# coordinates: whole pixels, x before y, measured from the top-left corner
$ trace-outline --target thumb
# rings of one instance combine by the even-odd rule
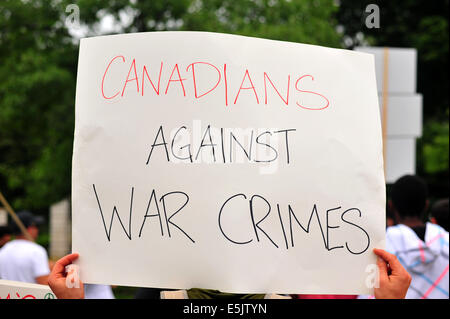
[[[381,257],[382,253],[382,249],[380,252],[380,249],[374,249],[374,252],[377,256],[377,264],[379,271],[379,277],[380,281],[383,280],[388,280],[389,278],[388,271],[388,267],[386,261]]]

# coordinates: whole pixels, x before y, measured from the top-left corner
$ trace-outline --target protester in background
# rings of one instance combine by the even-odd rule
[[[386,228],[392,226],[394,226],[398,223],[396,223],[394,215],[390,208],[388,207],[386,210]]]
[[[0,248],[4,246],[11,238],[11,232],[8,226],[0,226]]]
[[[450,234],[445,229],[438,225],[424,222],[428,204],[428,193],[427,186],[423,180],[417,176],[407,175],[398,179],[392,187],[389,205],[394,214],[398,224],[387,229],[386,234],[386,250],[396,255],[398,259],[412,276],[412,282],[405,298],[448,298],[449,284],[449,248],[448,243]]]
[[[430,219],[432,223],[437,224],[444,228],[447,232],[449,229],[449,224],[448,220],[449,214],[449,199],[442,199],[438,201],[437,201],[432,207],[430,214]]]
[[[30,283],[47,284],[50,271],[48,256],[44,248],[33,241],[28,240],[26,236],[22,234],[20,228],[13,222],[10,227],[11,233],[16,237],[4,245],[0,250],[0,278],[7,280],[26,282]],[[16,214],[21,221],[33,240],[37,239],[39,232],[39,227],[44,221],[42,217],[36,216],[27,211],[23,211]]]
[[[377,264],[379,271],[379,287],[375,288],[375,298],[380,299],[404,299],[411,281],[411,277],[399,262],[395,256],[381,249],[374,249],[374,253],[379,257]],[[80,256],[76,253],[72,253],[64,257],[57,261],[49,277],[48,284],[58,299],[83,299],[85,294],[82,282],[78,280],[78,284],[70,285],[74,288],[68,288],[67,282],[75,278],[79,278],[79,274],[74,274],[68,275],[66,272],[66,267],[74,262]]]

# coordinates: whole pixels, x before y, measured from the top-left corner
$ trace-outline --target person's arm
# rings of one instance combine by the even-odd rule
[[[36,283],[39,284],[44,285],[48,285],[48,281],[49,275],[44,275],[46,276],[40,276],[35,278]]]
[[[71,264],[77,259],[79,255],[75,253],[64,256],[55,263],[48,280],[48,284],[58,299],[84,299],[84,289],[83,284],[80,279],[78,285],[73,285],[76,287],[68,287],[67,280],[68,275],[65,270],[67,265]],[[78,276],[72,276],[72,277],[78,278]]]
[[[51,271],[49,267],[49,261],[47,253],[45,249],[41,246],[37,246],[37,249],[33,253],[31,260],[32,261],[31,265],[34,278],[36,283],[43,285],[48,285],[48,278]]]
[[[406,295],[411,282],[412,277],[400,263],[395,255],[389,253],[381,249],[374,249],[374,253],[378,256],[377,264],[379,272],[379,287],[374,289],[375,299],[404,299]]]

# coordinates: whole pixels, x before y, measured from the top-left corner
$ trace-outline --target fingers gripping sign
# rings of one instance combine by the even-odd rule
[[[366,267],[366,273],[368,273],[368,275],[366,279],[366,286],[369,288],[379,288],[379,265],[371,264]]]
[[[66,274],[67,272],[66,280],[66,284],[67,288],[80,288],[79,271],[79,266],[77,265],[71,264],[65,267]]]
[[[375,287],[374,291],[376,299],[403,299],[406,295],[411,282],[411,276],[398,260],[396,256],[381,249],[374,249],[374,252],[378,257],[377,265],[379,270],[379,288]]]
[[[84,298],[84,289],[83,284],[79,278],[79,266],[71,264],[79,257],[77,253],[67,255],[56,262],[49,277],[48,283],[50,287],[58,299],[80,299]]]

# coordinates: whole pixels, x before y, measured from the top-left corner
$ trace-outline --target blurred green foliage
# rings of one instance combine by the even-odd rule
[[[112,287],[114,296],[117,299],[133,299],[138,289],[137,287],[119,286],[114,286]]]
[[[424,129],[425,133],[423,139],[429,142],[428,143],[424,143],[423,147],[424,167],[425,171],[429,173],[434,174],[439,172],[448,170],[449,162],[449,122],[441,123],[432,121],[426,124]]]
[[[117,0],[80,0],[76,2],[80,8],[81,18],[86,25],[95,26],[100,18],[108,14],[114,16],[116,21],[123,21],[123,15],[127,14],[133,18],[122,28],[122,32],[135,32],[173,30],[204,31],[229,33],[288,41],[309,43],[336,47],[340,47],[340,37],[335,30],[337,21],[334,16],[338,8],[334,0],[316,0],[312,1],[296,0],[189,0],[167,0],[139,1]],[[72,1],[66,1],[67,5]]]
[[[340,47],[340,37],[335,29],[337,20],[333,17],[338,8],[332,0],[308,1],[244,0],[237,2],[233,0],[211,0],[207,1],[194,1],[184,21],[182,29],[187,30],[222,32],[287,41],[308,43],[333,47]]]
[[[34,209],[44,208],[70,193],[70,173],[72,140],[74,121],[73,113],[77,47],[71,44],[71,39],[61,20],[61,11],[54,7],[47,1],[2,1],[0,5],[0,87],[0,188],[5,194],[15,209],[27,208]]]
[[[423,130],[423,136],[418,140],[417,147],[417,158],[418,174],[425,177],[430,189],[430,200],[436,200],[442,198],[448,198],[449,190],[449,124],[448,120],[441,120],[430,119],[425,122]],[[448,119],[448,112],[446,118]]]

